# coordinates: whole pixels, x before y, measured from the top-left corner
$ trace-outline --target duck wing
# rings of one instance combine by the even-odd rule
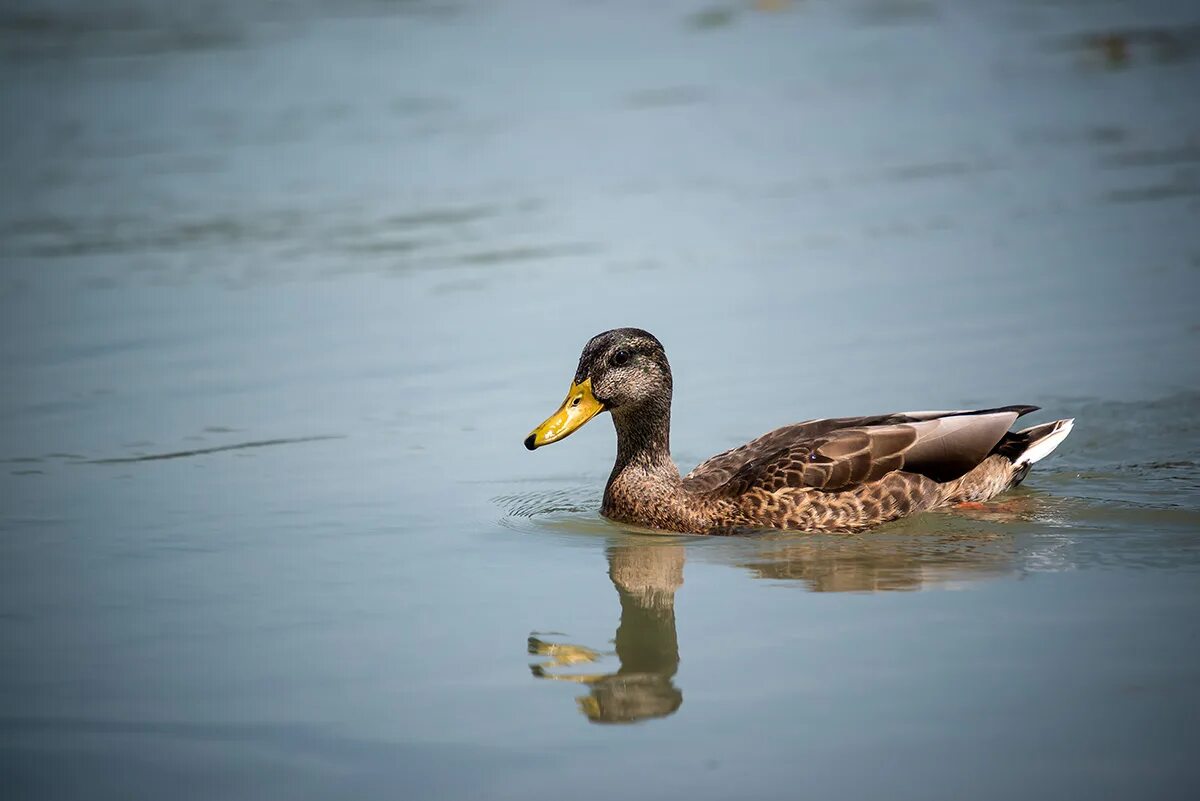
[[[840,491],[877,480],[896,470],[921,474],[939,482],[954,479],[968,472],[988,456],[1018,417],[1037,407],[1014,406],[979,411],[909,412],[869,417],[816,420],[780,428],[743,446],[711,458],[687,476],[685,486],[690,492],[713,491],[730,497],[757,488],[772,491],[787,487],[810,487],[830,491]]]

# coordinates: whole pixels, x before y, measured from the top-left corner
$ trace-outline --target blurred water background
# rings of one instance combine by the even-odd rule
[[[5,798],[694,798],[1187,798],[1199,779],[1200,643],[1200,9],[1194,3],[1123,0],[807,0],[610,2],[7,0],[0,12],[0,764]],[[527,454],[520,441],[562,399],[583,342],[602,329],[644,326],[664,341],[675,371],[674,455],[684,470],[711,454],[796,419],[923,408],[1041,404],[1040,420],[1076,416],[1076,432],[1005,502],[977,512],[931,514],[855,537],[664,538],[621,529],[595,512],[615,447],[603,418],[561,445]]]

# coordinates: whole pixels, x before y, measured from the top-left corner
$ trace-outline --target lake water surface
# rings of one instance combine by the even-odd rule
[[[0,773],[6,798],[912,798],[1191,798],[1200,774],[1200,13],[1190,3],[874,0],[737,3],[40,2],[0,10]],[[1019,489],[983,510],[933,513],[856,536],[663,537],[621,528],[596,513],[615,444],[605,417],[562,444],[529,454],[521,441],[562,399],[584,341],[625,324],[648,328],[664,342],[675,372],[674,456],[682,467],[796,419],[902,410],[1038,403],[1034,421],[1076,417],[1075,433]]]

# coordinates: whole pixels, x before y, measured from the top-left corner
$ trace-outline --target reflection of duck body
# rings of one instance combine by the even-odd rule
[[[864,417],[815,420],[783,427],[707,460],[682,479],[669,454],[669,436],[672,375],[661,343],[646,331],[626,327],[599,334],[585,345],[569,395],[557,412],[531,433],[524,443],[530,450],[566,437],[601,411],[611,411],[619,442],[616,462],[605,491],[602,514],[618,521],[672,531],[699,533],[732,533],[742,529],[771,528],[817,531],[856,531],[922,511],[958,503],[987,500],[1021,482],[1033,463],[1048,455],[1070,432],[1073,420],[1061,420],[1015,432],[1008,430],[1018,417],[1038,407],[1014,406],[975,411],[910,412]]]
[[[1019,551],[1012,537],[1003,532],[969,524],[961,519],[934,521],[915,537],[910,530],[881,533],[866,537],[825,536],[764,538],[750,557],[741,563],[756,577],[773,580],[801,581],[812,592],[848,592],[911,591],[936,586],[952,586],[1009,574],[1017,569]]]

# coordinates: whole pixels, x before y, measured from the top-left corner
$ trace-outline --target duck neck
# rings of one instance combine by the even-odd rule
[[[631,409],[622,407],[613,410],[612,415],[617,436],[617,458],[609,482],[609,487],[625,476],[644,482],[647,478],[658,479],[669,485],[680,485],[681,479],[678,470],[671,458],[669,442],[670,428],[670,396],[664,399],[654,399]]]

